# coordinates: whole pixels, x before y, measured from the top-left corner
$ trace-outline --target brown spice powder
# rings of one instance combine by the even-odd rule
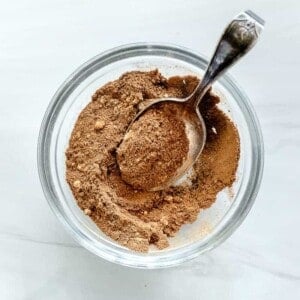
[[[138,190],[122,180],[116,157],[116,150],[137,110],[138,104],[148,99],[163,97],[185,97],[189,95],[198,83],[198,79],[193,76],[165,78],[156,70],[149,72],[130,72],[123,75],[117,80],[107,84],[95,92],[91,101],[80,114],[74,127],[66,154],[66,177],[77,203],[86,214],[90,216],[103,232],[120,244],[133,250],[144,252],[148,251],[150,244],[155,244],[160,250],[168,246],[168,237],[174,236],[183,224],[194,222],[200,210],[209,207],[214,202],[219,191],[226,187],[230,187],[234,181],[239,159],[240,150],[238,133],[234,125],[229,119],[217,106],[219,98],[210,93],[201,102],[200,109],[206,124],[208,133],[206,145],[200,157],[194,166],[194,170],[191,180],[192,184],[171,187],[163,191],[153,192]]]
[[[152,107],[148,110],[137,120],[132,125],[129,132],[126,133],[125,137],[117,151],[117,160],[123,180],[137,189],[146,190],[150,190],[162,186],[166,186],[175,175],[179,167],[181,167],[188,154],[189,148],[189,141],[185,129],[185,125],[179,116],[180,112],[176,104],[170,103],[162,103]]]

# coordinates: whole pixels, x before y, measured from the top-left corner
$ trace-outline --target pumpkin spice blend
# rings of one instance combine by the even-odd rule
[[[147,115],[144,128],[135,128],[136,132],[143,134],[127,147],[118,149],[128,127],[138,111],[138,105],[148,99],[167,97],[186,97],[192,92],[199,82],[197,77],[192,76],[165,78],[157,70],[147,72],[134,71],[126,73],[116,80],[108,83],[95,92],[90,103],[81,112],[73,129],[66,154],[66,179],[79,206],[97,225],[105,234],[127,248],[146,253],[152,243],[160,250],[169,246],[168,237],[173,237],[183,224],[194,222],[201,210],[210,207],[216,199],[218,192],[233,184],[239,160],[240,148],[238,131],[229,118],[218,108],[219,98],[210,92],[205,96],[199,107],[207,128],[207,140],[203,151],[194,166],[188,181],[180,185],[167,188],[161,191],[149,191],[148,187],[155,183],[166,180],[165,175],[171,174],[181,163],[187,152],[188,144],[183,127],[179,126],[174,127],[174,115],[159,109]],[[136,158],[148,163],[137,169],[139,173],[134,172],[136,165],[140,162]],[[158,122],[156,117],[165,113],[166,122]],[[168,145],[162,152],[158,151],[162,145]],[[157,143],[157,133],[162,137],[161,142]],[[173,134],[164,134],[169,131]]]
[[[145,190],[154,190],[158,187],[164,186],[168,186],[169,181],[176,176],[178,170],[182,165],[188,154],[189,148],[189,141],[186,133],[184,121],[181,120],[180,115],[182,113],[175,103],[162,103],[150,108],[137,120],[135,120],[117,150],[117,160],[120,170],[122,179],[131,185],[135,188]]]

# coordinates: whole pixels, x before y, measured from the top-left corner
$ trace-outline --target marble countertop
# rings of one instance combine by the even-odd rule
[[[2,1],[0,11],[0,137],[0,192],[1,198],[0,221],[0,299],[225,299],[300,299],[300,182],[300,112],[299,89],[300,47],[300,2],[296,0],[262,0],[244,1],[226,0],[145,1],[49,0],[45,1],[26,0],[22,1]],[[141,41],[169,42],[182,45],[209,55],[225,23],[241,10],[249,7],[266,19],[267,26],[259,45],[244,61],[236,66],[231,72],[250,97],[260,120],[265,142],[265,169],[261,188],[254,207],[244,222],[232,236],[218,248],[192,261],[178,267],[162,270],[136,270],[108,263],[85,250],[71,238],[49,208],[42,192],[37,172],[36,151],[39,126],[50,99],[63,80],[78,66],[94,55],[117,45]]]

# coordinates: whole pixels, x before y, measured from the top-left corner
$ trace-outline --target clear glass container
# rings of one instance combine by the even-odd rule
[[[213,89],[221,98],[220,108],[231,118],[238,128],[241,144],[241,156],[237,173],[237,179],[233,186],[230,190],[224,190],[218,194],[216,202],[209,208],[200,212],[197,221],[192,224],[184,225],[174,238],[170,238],[170,247],[163,250],[152,249],[147,253],[137,253],[119,245],[104,234],[78,207],[65,179],[65,152],[72,129],[81,110],[86,106],[95,90],[109,81],[116,79],[125,72],[133,70],[149,70],[158,68],[164,76],[183,75],[195,75],[201,77],[207,64],[207,60],[200,55],[192,51],[178,46],[157,44],[140,43],[122,46],[103,53],[91,59],[76,70],[60,87],[54,96],[46,112],[41,126],[38,144],[38,166],[41,183],[48,202],[55,214],[78,242],[93,253],[109,261],[128,266],[140,268],[158,268],[176,265],[191,259],[215,247],[231,235],[247,215],[256,197],[262,176],[263,164],[263,142],[259,124],[249,100],[245,94],[230,75],[225,75],[215,83]]]

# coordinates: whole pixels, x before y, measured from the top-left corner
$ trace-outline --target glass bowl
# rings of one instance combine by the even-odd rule
[[[54,96],[46,112],[41,126],[38,144],[38,166],[41,183],[46,197],[53,211],[75,239],[84,247],[99,256],[109,261],[128,266],[140,268],[158,268],[176,265],[191,259],[215,247],[231,235],[247,215],[256,197],[262,176],[263,164],[263,142],[259,124],[249,100],[243,91],[229,75],[225,75],[215,83],[213,89],[222,99],[220,107],[234,122],[240,134],[241,154],[236,181],[230,190],[224,190],[218,194],[216,202],[208,209],[202,211],[195,223],[184,225],[174,238],[170,238],[170,247],[163,250],[152,249],[147,253],[137,253],[119,245],[104,234],[78,207],[65,179],[65,152],[72,129],[80,112],[91,99],[93,92],[109,81],[116,79],[125,72],[132,70],[149,70],[158,68],[164,76],[195,74],[201,78],[207,64],[207,60],[197,53],[179,46],[160,44],[139,43],[122,46],[103,53],[91,59],[76,70],[60,87]]]

